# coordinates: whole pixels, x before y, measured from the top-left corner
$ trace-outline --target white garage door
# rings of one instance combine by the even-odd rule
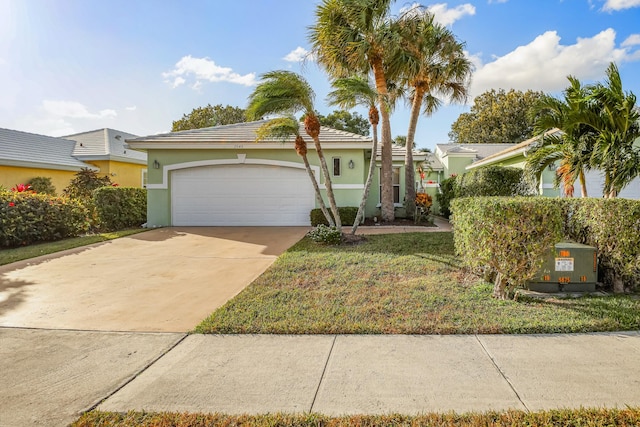
[[[315,199],[313,187],[305,170],[278,166],[252,165],[239,164],[199,167],[173,171],[171,177],[172,223],[177,226],[306,226],[310,224],[309,213],[315,206]]]

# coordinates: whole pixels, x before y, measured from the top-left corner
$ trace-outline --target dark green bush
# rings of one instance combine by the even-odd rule
[[[452,175],[451,177],[443,180],[440,184],[440,192],[436,193],[436,198],[438,202],[441,215],[446,216],[444,217],[449,218],[451,214],[450,205],[451,201],[456,197],[456,191],[457,187],[456,182],[456,175]]]
[[[532,195],[536,193],[527,182],[523,170],[518,168],[495,166],[488,166],[472,170],[472,171],[456,177],[455,193],[455,197],[507,196],[507,197]]]
[[[565,207],[566,234],[573,240],[596,247],[599,258],[599,271],[600,279],[604,284],[613,288],[615,292],[620,292],[637,289],[640,284],[640,201],[617,198],[610,199],[586,198],[584,199],[566,199],[562,201]]]
[[[146,222],[147,214],[147,194],[145,189],[129,187],[102,187],[95,190],[93,196],[93,203],[97,212],[99,228],[106,231],[117,230],[132,227],[137,227]]]
[[[358,208],[356,207],[339,207],[338,210],[342,224],[345,225],[352,225],[354,222],[357,214]],[[321,224],[324,225],[329,225],[321,209],[317,208],[310,211],[310,217],[311,225],[315,227]]]
[[[64,195],[87,202],[91,200],[93,196],[93,191],[101,187],[108,186],[112,186],[113,184],[108,176],[99,177],[97,172],[87,168],[83,168],[82,170],[75,174],[74,178],[70,183],[63,191]]]
[[[511,198],[503,197],[476,197],[472,198],[456,198],[451,205],[454,228],[454,240],[456,251],[466,266],[475,270],[489,270],[496,273],[494,292],[495,297],[506,298],[513,290],[535,276],[541,265],[545,253],[561,240],[563,232],[563,212],[561,204],[556,199],[537,197],[526,198],[522,197]]]
[[[66,198],[23,192],[0,192],[0,247],[11,247],[31,244],[36,242],[53,241],[82,234],[87,231],[89,226],[88,217],[88,211],[79,201]]]
[[[50,177],[35,177],[30,180],[28,184],[31,186],[32,190],[37,193],[46,194],[54,196],[56,195],[56,190],[54,185],[53,185]]]

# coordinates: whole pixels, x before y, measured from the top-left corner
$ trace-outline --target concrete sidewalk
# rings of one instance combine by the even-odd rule
[[[640,406],[640,332],[624,333],[562,335],[397,336],[354,336],[196,335],[189,336],[132,381],[98,406],[99,410],[125,412],[129,410],[243,413],[314,412],[330,415],[439,412],[452,411],[459,412],[516,409],[532,411],[555,408]]]

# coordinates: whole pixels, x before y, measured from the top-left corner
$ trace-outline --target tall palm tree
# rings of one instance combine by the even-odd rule
[[[572,188],[577,179],[580,183],[582,197],[588,197],[585,175],[585,170],[591,169],[591,160],[595,134],[592,128],[584,123],[585,114],[591,107],[586,100],[590,93],[588,87],[584,87],[578,79],[572,76],[568,76],[570,86],[563,91],[563,99],[559,99],[546,95],[542,96],[532,109],[531,114],[535,119],[534,124],[534,131],[541,136],[540,141],[530,152],[527,156],[525,170],[539,183],[543,171],[549,166],[559,161],[556,179],[556,185],[562,182],[565,189]]]
[[[302,76],[289,71],[279,70],[265,73],[261,76],[261,80],[249,97],[249,104],[247,108],[247,118],[252,119],[258,117],[265,117],[275,114],[291,114],[302,111],[305,115],[304,123],[306,133],[313,139],[324,177],[326,192],[334,219],[336,228],[341,232],[342,226],[333,191],[331,179],[320,141],[319,137],[321,125],[313,107],[315,94],[308,82]]]
[[[400,49],[395,52],[400,56],[395,60],[403,65],[399,77],[402,84],[410,88],[411,114],[407,134],[405,161],[405,203],[411,216],[415,208],[416,191],[415,186],[415,171],[413,161],[413,148],[418,120],[422,109],[426,116],[431,116],[443,103],[443,99],[452,102],[465,102],[468,94],[468,87],[473,65],[465,55],[463,43],[459,42],[450,30],[434,21],[434,15],[422,8],[413,8],[393,23],[401,37]]]
[[[640,137],[640,114],[636,102],[636,96],[631,92],[624,92],[618,68],[615,63],[611,63],[606,71],[607,77],[605,83],[598,83],[592,86],[589,101],[593,102],[595,108],[588,110],[584,116],[584,122],[596,131],[595,143],[592,158],[593,165],[604,171],[605,176],[604,197],[616,197],[623,188],[640,175],[640,149],[634,146],[634,141]]]
[[[285,140],[295,135],[295,149],[298,155],[302,158],[307,172],[314,188],[315,195],[317,204],[321,210],[330,226],[335,226],[335,222],[327,209],[322,196],[318,183],[309,163],[307,155],[307,143],[300,134],[299,129],[299,122],[292,116],[273,118],[260,127],[256,132],[257,136],[256,140],[261,140],[269,138],[273,138]]]
[[[329,74],[335,78],[347,77],[355,73],[365,75],[371,71],[374,77],[378,100],[381,123],[382,164],[381,175],[382,192],[381,197],[382,221],[392,221],[395,217],[393,195],[392,172],[392,143],[389,106],[387,102],[388,93],[387,82],[388,65],[386,60],[396,38],[392,32],[390,14],[390,7],[394,0],[323,0],[316,9],[316,24],[310,27],[309,39],[312,45],[312,50],[319,64],[322,64]]]
[[[337,79],[332,82],[334,90],[328,94],[329,105],[338,105],[343,108],[350,109],[360,105],[367,106],[369,109],[368,115],[372,130],[373,135],[372,140],[372,153],[367,178],[362,197],[355,220],[352,227],[351,234],[355,234],[359,224],[364,215],[364,210],[368,197],[376,165],[376,160],[378,141],[379,110],[376,105],[378,98],[377,91],[372,87],[367,79],[353,76],[345,78]]]

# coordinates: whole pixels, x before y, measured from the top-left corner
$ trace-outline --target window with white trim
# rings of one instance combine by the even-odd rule
[[[339,157],[334,157],[332,158],[333,168],[333,176],[341,176],[341,158]]]
[[[147,188],[148,176],[148,171],[147,169],[143,169],[141,172],[141,187],[143,188]]]
[[[394,204],[400,204],[400,167],[394,167],[392,170],[393,194],[393,200]],[[380,203],[381,203],[382,189],[381,180],[379,186]],[[382,177],[381,170],[380,169],[378,174],[380,181]]]

